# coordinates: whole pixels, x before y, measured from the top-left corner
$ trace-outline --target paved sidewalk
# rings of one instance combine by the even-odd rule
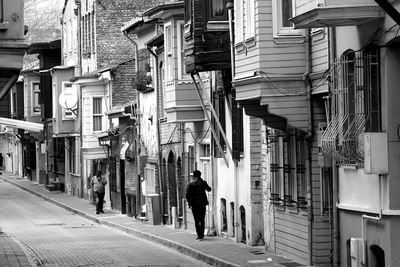
[[[0,227],[0,266],[5,267],[26,267],[37,266],[33,262],[30,257],[26,255],[26,253],[14,238],[2,232]]]
[[[188,231],[173,228],[169,226],[154,225],[141,221],[135,219],[111,210],[105,210],[104,214],[95,215],[95,207],[86,200],[79,198],[70,196],[59,192],[46,190],[44,186],[15,175],[4,173],[0,177],[1,179],[52,203],[100,224],[117,229],[137,237],[152,241],[173,249],[214,266],[258,266],[303,266],[288,259],[274,254],[265,253],[264,247],[249,247],[241,243],[237,243],[229,239],[217,237],[207,237],[200,242],[195,240],[196,235]]]

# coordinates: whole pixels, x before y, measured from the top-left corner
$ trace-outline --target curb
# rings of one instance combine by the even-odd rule
[[[9,180],[4,178],[0,177],[0,179],[13,185],[38,197],[53,204],[83,217],[90,220],[102,225],[119,230],[136,237],[160,244],[166,247],[170,248],[183,254],[191,257],[213,266],[224,267],[240,267],[240,265],[235,264],[200,251],[183,245],[179,243],[157,236],[114,223],[106,221],[88,214],[77,209],[71,207],[35,191],[31,189]]]

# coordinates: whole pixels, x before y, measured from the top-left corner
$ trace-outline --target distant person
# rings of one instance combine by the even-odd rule
[[[187,185],[186,192],[186,198],[189,206],[192,210],[193,215],[194,219],[197,236],[196,240],[201,240],[204,238],[205,222],[206,206],[209,204],[207,198],[205,191],[211,191],[211,187],[201,177],[201,173],[198,169],[193,172],[193,180]]]
[[[105,193],[105,186],[107,182],[104,176],[102,176],[101,171],[97,171],[96,175],[92,177],[91,184],[94,194],[96,206],[96,214],[103,213],[104,213],[103,209],[103,205]]]

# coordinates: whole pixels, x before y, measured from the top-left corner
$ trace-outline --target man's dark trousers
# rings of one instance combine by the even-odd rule
[[[105,192],[101,193],[97,192],[95,192],[96,209],[97,214],[98,213],[100,212],[104,212],[103,210],[103,206],[105,194]]]
[[[201,238],[205,237],[204,236],[205,224],[206,205],[193,205],[192,207],[192,211],[195,223],[196,232],[198,237]]]

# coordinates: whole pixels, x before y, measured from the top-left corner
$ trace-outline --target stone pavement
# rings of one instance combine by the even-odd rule
[[[31,259],[23,249],[14,238],[2,232],[0,227],[0,267],[30,267],[35,265]]]
[[[195,240],[196,234],[186,230],[174,229],[170,226],[162,225],[153,225],[124,215],[112,210],[105,210],[104,214],[95,215],[95,207],[86,200],[59,192],[46,190],[44,186],[15,175],[4,173],[0,177],[1,179],[52,203],[100,224],[125,232],[131,235],[152,241],[173,249],[214,266],[252,266],[256,267],[261,266],[304,266],[284,257],[269,253],[265,253],[264,247],[249,247],[244,244],[235,242],[229,239],[213,236],[207,237],[200,242]],[[19,260],[17,252],[15,253],[15,259]],[[30,265],[10,265],[8,266],[28,266]],[[3,242],[0,235],[0,247]]]

